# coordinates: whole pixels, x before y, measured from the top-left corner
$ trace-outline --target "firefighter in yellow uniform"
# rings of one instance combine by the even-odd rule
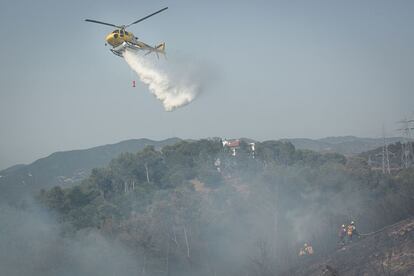
[[[313,255],[314,251],[313,252],[313,248],[309,243],[305,249],[305,250],[307,253],[307,255]]]
[[[313,248],[309,243],[309,246],[306,242],[302,248],[301,248],[299,252],[299,256],[312,255],[313,255],[314,251],[313,252]]]
[[[353,236],[359,236],[359,235],[356,229],[355,222],[353,221],[351,221],[350,225],[347,226],[347,233],[348,241],[351,242],[352,242]]]

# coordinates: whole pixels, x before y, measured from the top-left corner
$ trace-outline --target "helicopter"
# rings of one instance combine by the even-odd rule
[[[123,52],[127,49],[148,51],[145,55],[147,55],[151,53],[155,53],[159,58],[159,54],[165,55],[165,44],[164,42],[153,47],[143,42],[138,40],[138,37],[135,37],[133,33],[126,31],[126,27],[127,28],[148,18],[168,9],[168,6],[153,13],[131,23],[127,25],[117,25],[100,21],[89,19],[85,19],[86,22],[88,22],[100,24],[114,27],[118,29],[116,29],[107,35],[105,39],[106,41],[105,45],[109,44],[113,48],[110,49],[112,53],[118,56],[123,57]]]

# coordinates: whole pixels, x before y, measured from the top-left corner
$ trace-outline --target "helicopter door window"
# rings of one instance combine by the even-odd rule
[[[125,30],[125,35],[129,35],[130,34],[126,31]]]
[[[115,40],[116,39],[118,38],[118,34],[115,33],[114,36]]]
[[[123,37],[124,35],[124,31],[121,30],[120,32],[120,36]]]

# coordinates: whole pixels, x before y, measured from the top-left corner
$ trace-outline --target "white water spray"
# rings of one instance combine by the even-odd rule
[[[150,91],[155,97],[161,101],[166,111],[172,111],[177,108],[188,104],[194,100],[199,93],[201,85],[191,78],[191,72],[186,72],[179,74],[170,70],[164,70],[155,62],[133,51],[126,50],[123,55],[124,59],[128,64],[138,75],[141,81],[147,85],[148,85]]]

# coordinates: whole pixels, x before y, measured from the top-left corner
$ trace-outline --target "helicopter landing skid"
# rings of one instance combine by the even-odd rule
[[[138,46],[128,42],[123,42],[122,44],[118,46],[113,48],[114,49],[110,49],[112,53],[118,56],[123,57],[123,54],[127,48],[136,51],[141,50],[141,47]]]
[[[122,51],[117,51],[113,49],[110,49],[111,52],[116,55],[120,57],[123,57],[123,54],[122,56],[123,51],[121,52]]]

